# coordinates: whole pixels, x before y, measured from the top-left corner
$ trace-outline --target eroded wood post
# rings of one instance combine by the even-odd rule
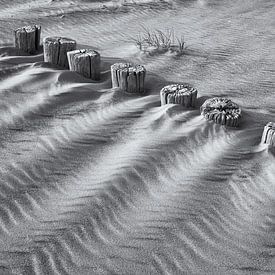
[[[42,26],[35,25],[31,26],[27,26],[20,28],[19,28],[14,31],[15,39],[15,43],[14,41],[15,48],[27,53],[32,54],[36,53],[38,50],[40,45],[41,27]]]
[[[240,107],[229,99],[225,98],[214,97],[205,101],[203,105],[202,105],[200,109],[201,113],[207,120],[211,120],[218,124],[235,127],[237,127],[241,118],[241,111]]]
[[[168,85],[161,89],[160,93],[161,105],[172,103],[173,104],[179,104],[185,107],[195,107],[196,103],[197,95],[197,89],[194,88],[189,85],[185,84],[171,84],[173,85]]]
[[[80,49],[82,50],[78,50],[67,52],[69,67],[71,71],[75,71],[84,76],[93,80],[99,80],[100,78],[100,66],[101,62],[100,58],[100,54],[96,51],[88,49]]]
[[[264,128],[264,130],[262,136],[261,143],[269,145],[273,147],[275,146],[275,123],[273,122],[268,122]]]
[[[72,51],[76,49],[76,41],[72,39],[63,37],[47,37],[43,39],[44,57],[44,61],[56,65],[60,66],[60,67],[68,69],[69,67],[67,55],[67,52]]]
[[[112,86],[114,88],[120,88],[120,89],[129,93],[136,93],[140,94],[144,93],[144,85],[146,73],[146,70],[144,66],[138,65],[133,65],[129,63],[116,63],[111,66],[111,70]]]

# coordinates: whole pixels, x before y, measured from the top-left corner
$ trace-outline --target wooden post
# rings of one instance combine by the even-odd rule
[[[205,101],[203,105],[202,105],[200,109],[201,113],[207,120],[211,120],[218,124],[235,127],[239,125],[239,122],[241,118],[241,110],[237,104],[233,102],[229,99],[225,98],[214,97]]]
[[[72,51],[76,49],[76,42],[75,40],[63,37],[47,37],[43,39],[44,55],[44,61],[68,69],[69,67],[67,56],[67,51]]]
[[[185,107],[195,107],[196,103],[197,95],[197,90],[189,85],[185,84],[174,84],[166,86],[165,87],[161,89],[160,94],[161,101],[161,105],[172,103],[173,104],[180,104],[184,106]]]
[[[100,55],[97,51],[86,49],[80,49],[82,50],[78,50],[67,52],[68,61],[69,63],[69,67],[71,71],[75,71],[84,76],[93,80],[99,80],[100,78]]]
[[[38,51],[40,45],[41,27],[36,25],[32,25],[34,26],[27,26],[20,28],[19,28],[14,31],[15,39],[15,48],[30,54],[33,54]]]
[[[112,87],[115,88],[120,88],[120,89],[129,93],[137,93],[141,94],[144,93],[144,83],[145,79],[146,71],[145,67],[140,65],[133,65],[129,63],[117,63],[113,65],[112,64],[111,69]]]
[[[275,123],[271,122],[270,122],[264,127],[264,131],[263,131],[261,143],[270,145],[271,146],[275,146]]]

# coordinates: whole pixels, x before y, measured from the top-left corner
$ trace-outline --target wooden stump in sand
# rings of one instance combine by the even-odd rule
[[[75,71],[84,76],[93,80],[99,80],[100,78],[100,55],[97,51],[86,49],[80,49],[82,50],[78,50],[67,52],[68,61],[69,63],[69,67],[71,71]]]
[[[145,67],[140,65],[134,65],[127,63],[117,63],[113,65],[112,64],[111,69],[112,87],[115,88],[120,88],[120,89],[129,93],[136,93],[140,94],[144,93],[144,83],[145,79],[146,71]]]
[[[76,42],[75,40],[63,37],[47,37],[43,39],[44,57],[44,61],[65,68],[69,69],[67,54],[67,52],[72,51],[76,49]]]
[[[19,28],[14,31],[15,39],[15,48],[30,54],[34,54],[39,49],[40,43],[41,27],[36,25],[32,25],[34,26],[27,26],[20,28]]]
[[[172,103],[173,104],[180,104],[184,106],[185,107],[195,107],[197,96],[197,90],[194,88],[186,84],[171,84],[173,85],[168,85],[161,89],[160,94],[161,101],[161,105]]]
[[[235,103],[230,100],[231,99],[223,98],[222,98],[217,97],[206,100],[200,109],[201,113],[207,120],[211,120],[218,124],[235,127],[238,126],[241,116],[241,110],[239,106]]]
[[[270,122],[264,127],[264,131],[263,131],[261,143],[270,145],[271,146],[275,146],[275,123],[271,122]]]

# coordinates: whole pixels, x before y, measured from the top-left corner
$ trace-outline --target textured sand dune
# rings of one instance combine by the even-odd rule
[[[259,144],[264,125],[269,121],[275,121],[274,44],[274,4],[272,0],[228,1],[143,1],[139,2],[51,1],[0,1],[0,33],[0,274],[264,274],[275,274],[275,215],[275,156],[273,150]],[[29,23],[42,24],[42,36],[55,35],[69,36],[78,41],[80,47],[90,47],[100,52],[102,59],[102,73],[100,82],[88,80],[73,72],[59,69],[44,63],[42,54],[31,56],[19,54],[12,47],[13,38],[11,30]],[[143,56],[128,38],[139,33],[141,22],[144,26],[161,28],[174,27],[177,33],[183,33],[188,47],[184,56],[176,58],[170,54]],[[146,77],[146,96],[128,95],[111,88],[110,64],[129,61],[145,65],[148,73]],[[239,128],[233,129],[205,121],[198,108],[207,98],[215,96],[228,97],[242,107],[243,117]],[[180,106],[171,104],[160,106],[159,91],[164,85],[186,81],[198,89],[198,107],[184,111]]]

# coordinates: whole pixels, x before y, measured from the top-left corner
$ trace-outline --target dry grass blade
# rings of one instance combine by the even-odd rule
[[[183,34],[180,38],[176,37],[178,43],[179,51],[182,53],[185,48],[185,44],[184,37]]]

